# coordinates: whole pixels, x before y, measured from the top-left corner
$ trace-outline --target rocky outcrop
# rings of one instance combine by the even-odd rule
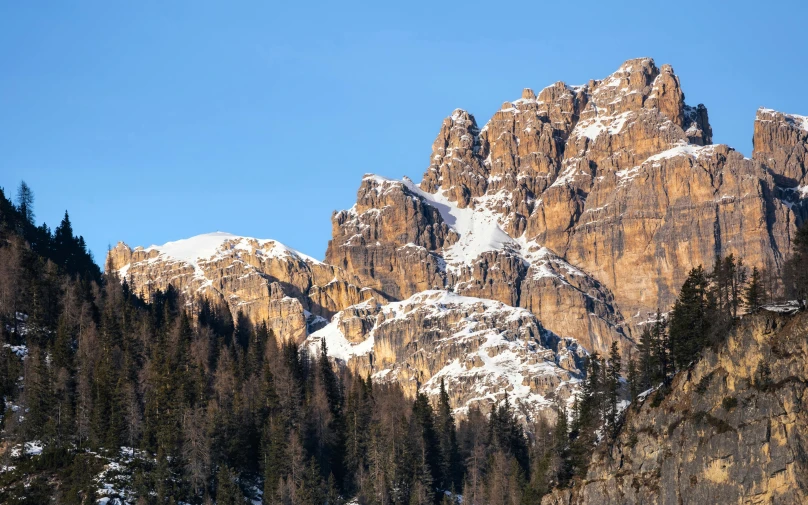
[[[753,157],[764,165],[771,171],[776,183],[781,187],[789,188],[808,185],[808,117],[782,113],[769,109],[762,108],[757,111],[755,122],[753,139],[754,153]]]
[[[606,353],[612,341],[618,341],[623,348],[633,345],[623,326],[623,317],[614,306],[612,294],[601,283],[537,243],[514,239],[503,230],[496,210],[478,204],[480,199],[469,200],[476,207],[462,207],[442,193],[428,193],[408,179],[397,181],[370,175],[364,177],[355,207],[335,214],[332,240],[326,254],[326,260],[356,275],[362,284],[370,286],[394,299],[403,299],[427,289],[448,288],[461,295],[490,299],[531,310],[548,329],[559,335],[577,337],[588,349]]]
[[[762,108],[757,111],[753,138],[754,148],[753,158],[761,163],[771,174],[777,186],[777,196],[794,211],[795,217],[801,221],[808,219],[808,117],[782,113],[769,109]]]
[[[255,323],[265,321],[280,338],[302,341],[310,330],[321,326],[337,311],[370,298],[385,301],[384,297],[372,289],[360,287],[351,276],[344,273],[341,269],[325,264],[272,240],[261,240],[224,233],[212,233],[148,248],[138,247],[133,249],[121,242],[108,253],[107,268],[113,270],[147,301],[155,290],[166,290],[170,285],[185,295],[190,304],[202,297],[226,303],[235,317],[241,311]]]
[[[373,299],[351,307],[337,314],[327,326],[313,333],[306,342],[312,353],[319,353],[324,342],[329,355],[342,362],[363,376],[371,375],[378,382],[398,382],[405,391],[413,396],[418,391],[437,396],[441,380],[445,382],[455,412],[462,416],[473,406],[488,412],[494,402],[504,399],[506,395],[527,423],[543,415],[552,416],[553,405],[567,401],[579,383],[585,350],[573,339],[562,339],[545,329],[531,312],[492,300],[462,296],[443,290],[427,290],[402,301],[381,305]]]
[[[507,102],[481,129],[472,115],[459,109],[443,122],[421,184],[365,176],[352,209],[334,214],[332,239],[325,258],[393,299],[404,299],[424,289],[446,287],[463,294],[490,298],[532,310],[552,332],[576,337],[591,350],[604,351],[613,340],[629,346],[636,327],[648,314],[670,306],[689,269],[699,265],[709,268],[717,255],[736,254],[748,264],[778,269],[803,212],[793,201],[804,192],[806,141],[800,116],[761,112],[755,127],[755,156],[749,160],[725,145],[712,145],[712,131],[705,106],[687,106],[679,79],[669,65],[658,67],[649,57],[626,61],[613,75],[575,87],[559,82],[536,93],[527,88],[518,100]],[[529,250],[542,250],[582,274],[563,281],[534,275],[544,267],[533,264]]]
[[[556,490],[542,501],[542,505],[611,505],[704,503],[723,504],[802,504],[808,502],[808,321],[808,313],[790,316],[765,313],[745,318],[718,354],[710,351],[690,369],[676,375],[669,393],[660,399],[653,394],[628,409],[624,425],[615,444],[602,447],[594,454],[585,478],[570,489]]]
[[[432,252],[456,242],[458,236],[443,220],[438,209],[429,205],[413,193],[400,181],[394,181],[378,176],[366,176],[361,183],[356,204],[349,210],[336,213],[332,216],[333,230],[325,261],[355,275],[363,285],[371,287],[394,299],[402,299],[424,290],[443,286],[442,259]]]

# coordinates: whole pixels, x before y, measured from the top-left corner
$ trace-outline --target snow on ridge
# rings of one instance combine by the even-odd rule
[[[532,280],[537,280],[543,278],[552,278],[557,279],[565,284],[569,284],[567,276],[572,276],[587,277],[587,274],[575,267],[546,247],[539,244],[534,240],[527,241],[523,235],[519,240],[520,248],[520,254],[525,261],[533,270]]]
[[[363,341],[355,344],[350,342],[344,335],[340,329],[340,322],[343,312],[338,312],[326,326],[310,334],[307,339],[310,352],[319,356],[321,349],[321,342],[325,340],[328,355],[347,363],[352,357],[366,355],[372,351],[375,341],[372,333]]]
[[[471,338],[478,342],[474,351],[469,351],[476,365],[468,367],[469,361],[458,358],[446,363],[421,386],[420,391],[433,395],[437,393],[441,379],[446,379],[448,388],[459,387],[464,391],[465,400],[454,410],[461,414],[474,404],[497,402],[507,390],[513,404],[532,412],[549,407],[554,403],[545,391],[535,391],[531,386],[532,381],[556,383],[554,394],[576,388],[579,380],[574,370],[563,369],[558,361],[568,359],[575,349],[565,349],[558,354],[538,340],[514,337],[513,327],[521,327],[526,318],[536,322],[540,332],[546,332],[532,313],[523,308],[513,307],[495,300],[465,296],[446,290],[427,290],[415,294],[404,300],[377,307],[378,312],[367,311],[376,321],[362,342],[351,343],[340,330],[341,317],[348,309],[335,315],[327,326],[311,334],[305,343],[311,353],[320,353],[323,340],[326,344],[328,355],[346,363],[353,358],[366,355],[373,351],[377,332],[389,324],[399,324],[404,321],[447,317],[444,335],[438,345],[464,345],[464,339]],[[397,379],[397,366],[392,364],[380,369],[374,369],[372,375],[376,380],[393,381]],[[351,307],[360,313],[371,308],[372,300]],[[448,314],[455,311],[460,314]]]
[[[195,276],[199,278],[206,278],[199,262],[204,262],[221,258],[233,250],[252,252],[261,257],[283,259],[292,258],[312,264],[321,264],[319,260],[300,252],[272,239],[259,239],[218,231],[216,232],[197,235],[189,238],[168,242],[162,245],[152,245],[142,250],[149,252],[154,251],[158,253],[157,257],[147,261],[151,262],[170,260],[186,263],[194,268]],[[121,280],[125,279],[132,263],[125,265],[117,271]]]
[[[599,116],[592,119],[578,122],[570,136],[586,137],[593,141],[605,131],[610,135],[615,135],[620,133],[630,116],[634,114],[633,110],[616,115],[609,115]]]
[[[377,174],[368,173],[364,175],[362,180],[372,180],[378,184],[391,183],[399,183],[400,181],[382,176]]]
[[[322,263],[313,258],[272,239],[258,239],[251,237],[235,235],[230,233],[217,231],[171,242],[161,245],[152,245],[144,250],[149,251],[155,250],[162,255],[191,264],[195,264],[201,260],[208,260],[222,253],[234,249],[252,251],[255,244],[264,257],[274,257],[278,258],[291,256],[304,261],[315,263]],[[230,248],[225,248],[227,243],[232,243]]]
[[[801,129],[808,132],[808,116],[804,116],[793,114],[784,114],[786,118],[790,120],[790,122]]]
[[[700,146],[693,144],[689,144],[684,142],[680,142],[670,149],[649,157],[642,163],[645,163],[673,158],[679,156],[690,156],[696,158],[703,155],[710,155],[714,153],[715,145]]]
[[[440,188],[433,194],[423,190],[405,175],[401,181],[384,178],[377,179],[386,182],[402,184],[407,190],[430,206],[438,210],[443,220],[459,236],[459,240],[439,253],[449,269],[456,270],[463,266],[469,266],[484,253],[495,251],[506,251],[520,256],[527,265],[535,267],[535,278],[544,277],[553,277],[567,283],[566,276],[588,276],[584,272],[580,271],[548,249],[533,241],[527,241],[525,237],[513,238],[504,231],[501,225],[502,214],[488,207],[489,200],[506,198],[502,190],[493,195],[487,195],[472,199],[473,206],[462,208],[447,198],[445,188]]]
[[[455,202],[451,202],[441,189],[434,194],[421,190],[420,186],[413,183],[410,179],[405,177],[403,183],[408,190],[420,197],[439,211],[445,223],[461,236],[457,242],[443,251],[443,256],[448,264],[462,264],[469,265],[484,252],[511,248],[516,245],[516,241],[501,228],[498,221],[498,214],[481,206],[477,208],[459,208]]]
[[[785,118],[787,122],[803,130],[808,132],[808,116],[786,113],[768,108],[760,107],[757,112],[759,117],[760,114],[781,115]],[[771,121],[766,119],[761,119],[756,116],[756,121]]]

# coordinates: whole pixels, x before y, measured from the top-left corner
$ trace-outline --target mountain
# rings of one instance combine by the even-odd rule
[[[654,392],[629,407],[620,435],[613,445],[602,446],[595,452],[586,475],[570,489],[557,490],[543,499],[542,505],[625,505],[659,503],[739,503],[798,504],[808,502],[808,460],[804,457],[808,443],[808,411],[805,404],[808,387],[808,315],[789,316],[765,311],[755,316],[745,318],[718,352],[708,351],[690,370],[676,375],[668,395]]]
[[[436,397],[443,380],[456,413],[467,414],[471,407],[488,412],[492,403],[503,401],[506,396],[522,418],[530,419],[553,410],[556,401],[567,403],[580,384],[586,351],[572,338],[561,339],[546,329],[531,312],[492,300],[462,296],[443,290],[428,290],[420,292],[405,300],[382,306],[372,301],[353,306],[337,314],[327,326],[313,333],[307,342],[315,355],[324,343],[329,354],[351,365],[360,376],[371,376],[379,382],[397,381],[411,397],[420,391]]]
[[[107,268],[116,271],[121,279],[127,281],[134,292],[141,294],[146,301],[150,300],[152,292],[166,289],[170,286],[185,294],[190,301],[200,297],[227,305],[235,317],[240,311],[254,322],[266,321],[269,327],[285,339],[303,341],[309,329],[320,326],[337,311],[375,296],[379,300],[385,299],[371,289],[357,286],[356,281],[340,269],[323,263],[273,240],[264,240],[216,232],[156,246],[131,248],[122,242],[110,251],[107,258]]]
[[[442,123],[421,183],[367,175],[361,181],[355,206],[332,215],[332,234],[323,263],[272,242],[216,233],[145,249],[120,244],[110,252],[109,265],[139,291],[173,286],[193,298],[201,295],[227,304],[235,317],[240,310],[255,322],[265,320],[280,337],[315,346],[324,339],[332,356],[364,374],[398,382],[413,395],[417,389],[433,392],[436,378],[448,378],[454,389],[453,406],[460,410],[484,396],[490,402],[504,395],[491,384],[473,394],[472,387],[483,375],[530,400],[525,411],[541,412],[557,398],[570,398],[556,390],[560,384],[574,384],[583,371],[562,365],[570,348],[577,357],[593,351],[605,356],[614,341],[626,356],[635,349],[641,330],[659,309],[667,311],[691,268],[731,255],[777,276],[799,224],[808,217],[807,118],[760,108],[754,123],[754,154],[749,159],[726,145],[712,144],[713,134],[705,105],[688,106],[678,77],[669,64],[658,67],[650,57],[628,60],[613,74],[577,87],[558,82],[536,93],[526,88],[519,99],[506,102],[481,129],[472,114],[458,108]],[[520,363],[514,375],[486,368],[484,335],[495,335],[507,347],[526,342],[512,358]],[[502,312],[502,316],[475,319],[477,337],[467,341],[457,338],[459,314]],[[517,317],[532,329],[529,338],[514,332],[508,318]],[[536,359],[546,366],[530,368]]]
[[[800,214],[806,193],[791,189],[804,175],[805,132],[795,116],[784,116],[764,134],[760,112],[755,123],[755,155],[750,160],[725,145],[714,145],[705,106],[687,106],[678,78],[667,64],[658,69],[651,58],[629,60],[609,77],[579,86],[556,83],[537,94],[526,89],[520,99],[506,103],[482,129],[466,111],[457,110],[443,122],[422,182],[417,186],[406,179],[399,184],[371,176],[362,180],[355,207],[335,214],[326,261],[357,275],[364,282],[396,300],[435,286],[448,287],[460,293],[493,298],[535,312],[551,330],[580,339],[591,350],[605,351],[612,340],[629,339],[651,311],[669,306],[690,267],[712,264],[715,257],[733,253],[752,264],[779,267]],[[586,286],[577,298],[560,280],[536,284],[534,272],[541,269],[530,250],[546,250],[585,274]],[[546,295],[548,289],[565,295]]]
[[[576,87],[560,83],[505,104],[482,129],[468,112],[457,110],[443,123],[421,183],[364,175],[353,207],[336,213],[324,262],[273,241],[217,232],[144,248],[120,243],[109,252],[102,276],[67,215],[55,230],[34,223],[33,190],[21,182],[15,205],[0,191],[0,503],[265,504],[573,505],[663,503],[805,503],[808,498],[808,416],[808,313],[808,204],[808,118],[760,108],[754,122],[754,152],[749,159],[723,145],[714,145],[706,107],[687,105],[674,70],[646,58],[628,61],[611,76]]]

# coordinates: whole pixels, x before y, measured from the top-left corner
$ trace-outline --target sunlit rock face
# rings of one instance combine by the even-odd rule
[[[211,233],[148,248],[138,247],[133,249],[121,242],[108,253],[107,268],[115,271],[121,280],[129,283],[131,289],[148,301],[155,290],[166,290],[170,285],[185,295],[188,302],[193,303],[203,297],[226,304],[235,317],[240,311],[255,323],[265,321],[279,338],[303,342],[311,329],[321,326],[337,311],[372,297],[384,301],[382,296],[370,289],[358,286],[352,277],[339,269],[316,260],[273,240],[262,240],[222,233]]]
[[[629,407],[619,438],[612,444],[605,444],[595,452],[586,474],[570,488],[556,490],[542,500],[542,505],[636,505],[653,503],[780,504],[808,504],[808,459],[804,449],[808,443],[808,331],[808,315],[787,316],[765,312],[746,317],[718,352],[709,351],[690,371],[677,374],[670,391],[661,402],[654,401],[653,394]],[[761,362],[770,365],[770,376],[762,384],[758,367]]]
[[[710,268],[716,255],[735,254],[749,264],[779,269],[797,223],[805,217],[805,118],[761,110],[755,123],[755,152],[751,160],[725,145],[714,145],[706,107],[687,105],[680,81],[669,64],[659,67],[649,58],[629,60],[609,77],[573,87],[559,82],[536,93],[526,88],[518,100],[506,102],[482,128],[470,113],[457,109],[441,126],[420,184],[368,175],[362,181],[354,208],[335,213],[326,261],[356,275],[361,282],[399,301],[425,289],[444,287],[461,294],[492,299],[531,310],[548,330],[575,338],[590,351],[605,352],[613,340],[630,349],[639,324],[659,308],[667,311],[690,268],[700,265]]]
[[[580,361],[588,351],[605,355],[615,341],[625,355],[633,350],[640,327],[658,309],[667,312],[689,270],[699,264],[710,270],[716,256],[734,254],[750,266],[779,270],[798,224],[808,217],[808,118],[761,108],[754,122],[754,150],[751,160],[726,145],[715,145],[706,107],[687,105],[680,80],[669,65],[658,67],[650,57],[628,60],[611,75],[574,87],[559,81],[537,92],[525,88],[517,100],[507,102],[481,127],[471,113],[457,108],[440,126],[421,183],[366,174],[359,186],[355,205],[332,215],[332,234],[323,263],[276,242],[216,233],[147,248],[114,247],[108,258],[109,266],[148,300],[151,290],[175,286],[190,302],[205,297],[227,304],[234,316],[240,311],[255,322],[266,321],[280,338],[302,342],[315,351],[324,340],[332,358],[378,380],[398,382],[410,395],[419,390],[434,394],[441,378],[449,385],[453,405],[459,413],[512,395],[526,420],[550,413],[552,404],[568,400],[580,377]]]
[[[328,325],[312,334],[306,342],[312,353],[320,353],[324,344],[330,356],[348,366],[364,377],[370,376],[377,382],[397,382],[412,396],[417,390],[436,396],[443,380],[457,415],[465,415],[470,407],[489,412],[492,405],[506,397],[527,422],[542,416],[552,417],[554,405],[566,405],[580,380],[586,351],[573,339],[562,339],[544,328],[530,311],[493,300],[463,296],[444,290],[426,290],[401,301],[381,305],[372,300],[351,307],[337,314]]]

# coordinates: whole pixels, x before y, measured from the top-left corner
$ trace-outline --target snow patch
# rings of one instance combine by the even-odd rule
[[[666,159],[674,158],[678,156],[688,156],[696,158],[706,155],[710,155],[714,153],[715,145],[701,146],[680,142],[672,148],[647,158],[644,163],[659,161]]]
[[[456,203],[449,200],[444,191],[440,190],[434,194],[426,192],[408,178],[404,178],[403,184],[413,193],[422,198],[425,202],[439,211],[445,223],[459,235],[459,239],[455,244],[443,250],[443,256],[448,265],[469,265],[483,253],[512,247],[517,244],[499,225],[499,214],[482,206],[475,208],[460,208]]]
[[[571,135],[579,137],[586,137],[593,141],[606,131],[609,135],[619,134],[627,121],[635,112],[630,111],[614,116],[600,116],[592,119],[579,122],[574,129]]]

